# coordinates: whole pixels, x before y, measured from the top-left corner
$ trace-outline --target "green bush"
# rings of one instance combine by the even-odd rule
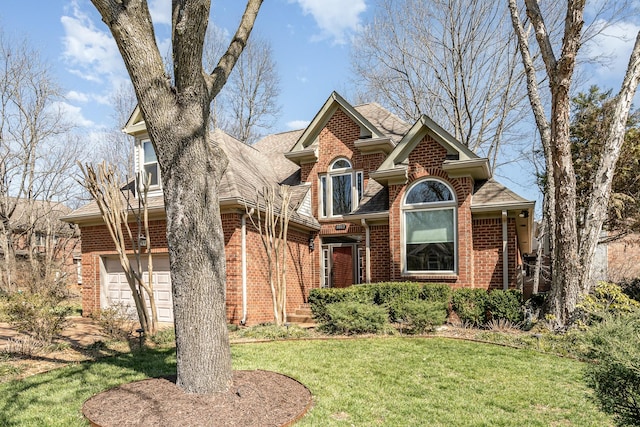
[[[517,324],[523,321],[524,317],[524,312],[522,306],[522,292],[512,289],[507,291],[499,290],[492,290],[487,296],[487,313],[488,311],[487,321],[507,320],[513,324]]]
[[[425,283],[420,292],[420,299],[431,302],[438,302],[442,304],[447,309],[451,301],[452,291],[451,287],[447,284],[441,284]]]
[[[49,343],[62,332],[67,323],[66,317],[70,314],[71,310],[69,306],[61,303],[61,300],[52,295],[45,295],[37,293],[19,292],[10,296],[7,304],[5,308],[9,322],[14,328],[20,332],[28,334],[38,340]]]
[[[454,291],[452,295],[452,307],[459,317],[462,322],[466,323],[470,323],[474,325],[481,325],[486,321],[487,303],[487,292],[483,289],[478,289],[462,288]]]
[[[418,301],[409,300],[407,301],[399,301],[394,304],[394,309],[395,321],[401,322],[403,331],[410,333],[420,334],[426,332],[433,332],[437,326],[444,324],[447,316],[447,311],[440,302],[433,302],[420,300]]]
[[[375,299],[375,289],[370,285],[357,285],[345,288],[329,288],[311,289],[308,301],[314,317],[317,321],[321,322],[327,319],[327,305],[343,302],[356,302],[364,304],[373,304]]]
[[[616,315],[634,312],[640,310],[640,303],[625,294],[620,286],[612,283],[604,282],[599,282],[590,294],[586,295],[577,306],[585,313],[585,319],[588,323],[594,321],[599,321],[608,315]]]
[[[595,361],[587,365],[585,375],[588,383],[595,391],[595,395],[604,411],[614,415],[619,425],[633,425],[640,426],[640,341],[637,336],[640,329],[640,312],[636,312],[617,316],[606,315],[601,322],[589,328],[585,336],[589,349],[587,356]]]
[[[387,310],[383,307],[355,302],[337,302],[339,303],[329,304],[326,308],[326,319],[319,325],[323,331],[334,334],[351,334],[378,333],[384,331],[388,324],[388,315]]]
[[[423,284],[408,282],[385,282],[369,285],[367,285],[375,288],[374,301],[377,305],[388,306],[398,301],[418,300],[420,297],[420,292]]]

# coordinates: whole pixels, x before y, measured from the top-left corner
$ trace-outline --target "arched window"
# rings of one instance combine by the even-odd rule
[[[456,203],[455,194],[449,186],[440,180],[432,179],[424,179],[415,183],[407,190],[402,208],[404,247],[404,272],[433,272],[452,273],[456,271],[457,264],[456,259]]]
[[[362,172],[358,172],[354,171],[351,163],[348,159],[342,158],[338,158],[329,166],[327,174],[320,177],[320,208],[321,216],[326,217],[340,216],[348,214],[354,210],[357,206],[359,201],[362,196],[363,176]]]

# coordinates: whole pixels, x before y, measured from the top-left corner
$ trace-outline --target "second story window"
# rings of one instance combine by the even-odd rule
[[[322,217],[330,217],[346,215],[353,211],[357,207],[358,202],[362,195],[363,181],[363,176],[362,172],[357,172],[353,170],[352,165],[347,159],[341,158],[334,161],[330,166],[327,174],[320,177],[320,211]]]
[[[155,151],[153,146],[150,140],[142,140],[143,156],[143,169],[146,176],[150,176],[151,181],[150,183],[151,187],[159,185],[159,175],[160,177],[159,167]]]

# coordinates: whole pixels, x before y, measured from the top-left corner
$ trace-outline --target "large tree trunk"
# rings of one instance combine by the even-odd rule
[[[163,180],[165,203],[167,215],[167,237],[170,255],[177,348],[178,385],[188,392],[201,393],[227,390],[232,379],[230,350],[227,331],[226,302],[226,276],[224,238],[219,208],[218,187],[227,162],[224,151],[208,142],[208,131],[193,138],[188,138],[182,142],[183,149],[169,171],[163,170]]]

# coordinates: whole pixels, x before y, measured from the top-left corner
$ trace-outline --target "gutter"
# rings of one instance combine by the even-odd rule
[[[242,287],[242,318],[239,323],[244,326],[246,324],[248,312],[247,295],[247,263],[246,240],[246,221],[247,217],[253,213],[254,209],[252,208],[249,213],[243,214],[241,218],[241,253]]]
[[[370,230],[369,226],[364,218],[360,220],[362,225],[365,229],[365,269],[366,283],[371,283],[371,270],[370,265],[371,267],[370,256]]]
[[[502,240],[503,268],[503,290],[508,290],[509,281],[508,272],[509,263],[508,256],[508,214],[506,210],[502,210]]]

